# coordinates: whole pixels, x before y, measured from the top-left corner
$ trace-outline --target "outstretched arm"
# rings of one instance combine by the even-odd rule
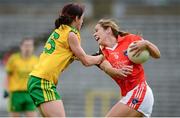
[[[77,34],[76,36],[74,32],[71,32],[69,33],[68,42],[72,51],[77,58],[79,58],[79,59],[82,63],[84,66],[90,66],[96,64],[100,64],[103,58],[103,55],[93,56],[87,55],[82,48],[79,42],[78,43],[78,39]]]

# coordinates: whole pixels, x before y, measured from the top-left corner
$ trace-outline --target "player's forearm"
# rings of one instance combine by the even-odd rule
[[[150,55],[154,58],[160,58],[160,52],[158,48],[156,47],[158,46],[156,46],[152,43],[146,40],[146,42],[147,48],[150,53]]]
[[[117,69],[115,68],[106,68],[105,71],[109,76],[113,77],[117,77],[118,76]]]
[[[9,83],[10,79],[9,81],[10,77],[8,76],[7,76],[4,82],[4,89],[7,91],[9,91]]]
[[[82,65],[89,66],[97,64],[100,64],[101,60],[102,62],[103,56],[104,55],[93,56],[88,55],[84,56],[84,57],[81,62],[84,64]]]
[[[106,65],[101,64],[100,67],[103,71],[109,75],[109,76],[114,77],[118,76],[118,74],[117,69]]]

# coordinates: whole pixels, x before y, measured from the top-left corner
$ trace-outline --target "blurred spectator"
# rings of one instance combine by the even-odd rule
[[[22,114],[19,113],[24,112],[25,114],[25,116],[29,116],[34,117],[32,116],[37,116],[37,114],[35,110],[36,108],[28,92],[27,91],[27,87],[28,75],[31,71],[32,70],[34,65],[36,64],[38,59],[37,58],[34,54],[33,56],[34,48],[34,42],[32,38],[25,38],[21,41],[20,46],[20,52],[13,54],[10,57],[11,52],[7,53],[4,58],[4,64],[6,64],[7,79],[6,80],[4,95],[5,98],[9,96],[9,108],[10,116],[13,117],[18,117]],[[7,62],[6,61],[9,56],[9,58]]]

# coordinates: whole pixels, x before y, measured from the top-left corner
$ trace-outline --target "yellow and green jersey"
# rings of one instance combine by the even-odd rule
[[[39,62],[38,63],[30,74],[30,75],[35,76],[40,78],[45,79],[52,82],[52,83],[57,84],[58,80],[58,77],[61,73],[74,59],[73,53],[70,48],[68,41],[68,37],[70,32],[74,32],[78,37],[79,44],[80,42],[80,35],[79,31],[74,28],[67,25],[62,25],[57,29],[55,29],[53,33],[50,36],[45,45],[44,50],[40,56]]]
[[[28,76],[30,72],[31,72],[35,64],[37,64],[38,60],[38,58],[34,55],[26,59],[25,59],[21,57],[20,53],[16,53],[9,57],[7,64],[6,65],[6,70],[8,74],[9,72],[8,78],[9,76],[9,86],[8,84],[9,90],[10,92],[19,91],[26,91],[27,89]]]

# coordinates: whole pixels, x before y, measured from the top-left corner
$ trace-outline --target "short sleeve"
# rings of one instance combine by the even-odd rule
[[[129,37],[131,40],[131,42],[137,41],[144,40],[141,36],[133,34],[130,34]]]
[[[10,56],[6,64],[5,68],[7,73],[11,73],[13,71],[14,65],[14,55],[13,55],[11,56]]]

